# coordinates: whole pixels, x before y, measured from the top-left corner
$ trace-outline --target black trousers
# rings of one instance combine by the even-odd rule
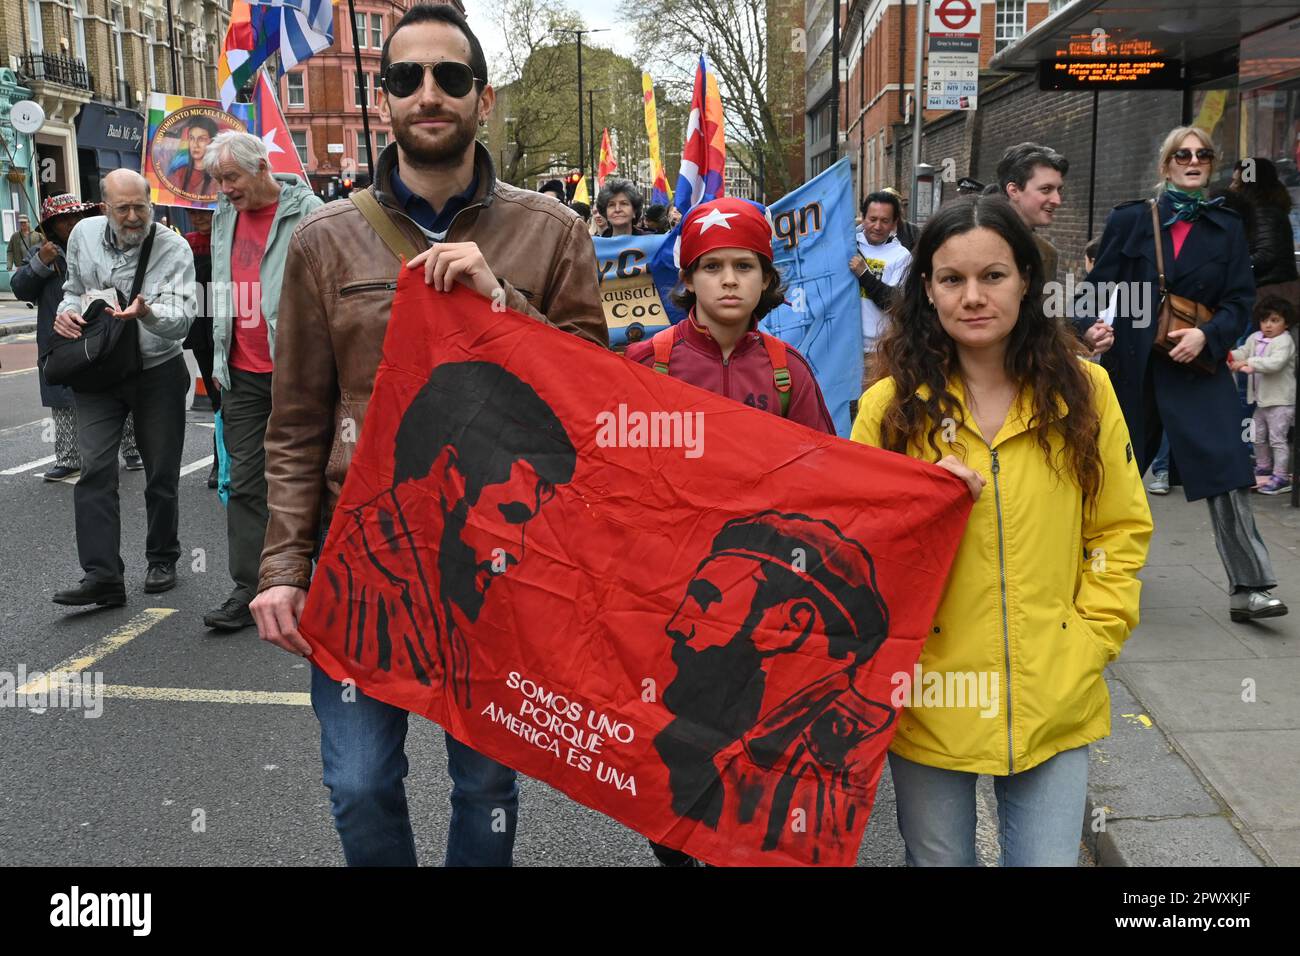
[[[230,493],[227,505],[227,521],[230,574],[236,586],[230,597],[249,603],[256,596],[260,561],[268,520],[264,441],[271,408],[271,373],[256,373],[230,368],[231,387],[222,394],[223,438],[230,461]]]
[[[137,444],[144,464],[147,525],[146,560],[150,563],[174,563],[180,556],[179,537],[178,485],[185,430],[185,402],[190,376],[180,354],[104,392],[75,392],[82,473],[74,489],[75,522],[79,559],[87,580],[115,583],[122,581],[125,568],[120,555],[120,518],[118,448],[128,412],[134,415]]]

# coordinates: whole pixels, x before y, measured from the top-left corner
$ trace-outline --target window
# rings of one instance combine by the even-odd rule
[[[306,103],[304,81],[304,74],[300,71],[294,71],[287,74],[287,105],[291,107],[304,107]]]
[[[85,28],[85,19],[86,15],[85,0],[76,0],[73,9],[73,13],[75,37],[75,56],[85,63],[87,58]]]
[[[366,147],[366,141],[364,131],[357,131],[356,136],[357,146],[356,150],[358,167],[370,165],[368,151]]]
[[[366,39],[366,14],[362,13],[357,13],[355,23],[355,45],[360,48],[364,48],[367,46]]]
[[[43,52],[43,32],[40,0],[27,0],[27,16],[30,48],[33,54],[38,55]]]
[[[377,153],[381,153],[389,145],[389,134],[384,131],[376,131],[375,136],[375,140]]]
[[[366,88],[367,80],[366,73],[356,74],[356,83],[354,89],[354,103],[356,107],[360,108],[365,101],[368,92]]]
[[[371,33],[370,44],[372,48],[381,49],[383,44],[382,27],[382,16],[377,14],[372,14],[370,18],[371,28]]]
[[[122,7],[116,4],[111,7],[111,17],[113,24],[113,32],[115,59],[115,73],[119,83],[125,80],[124,58],[122,40],[122,36],[125,29],[125,21]]]
[[[300,161],[306,168],[308,160],[308,151],[307,130],[291,130],[290,135]]]
[[[1025,0],[997,0],[995,18],[995,53],[999,52],[1024,35],[1025,29]]]
[[[1049,0],[1049,16],[1054,14],[1072,2],[1072,0]]]
[[[143,45],[145,61],[147,65],[147,77],[150,91],[158,89],[155,66],[153,45],[156,37],[154,20],[148,16],[142,18],[142,31],[145,35]]]
[[[371,105],[378,106],[380,101],[381,86],[380,86],[378,73],[374,73],[369,76],[370,82],[370,86],[372,97]]]

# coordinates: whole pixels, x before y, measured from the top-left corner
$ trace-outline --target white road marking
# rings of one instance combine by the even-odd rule
[[[35,425],[41,425],[52,420],[47,417],[42,419],[18,425],[8,427],[0,430],[0,435],[4,435]]]
[[[4,378],[31,373],[37,371],[37,367],[33,367],[29,368],[6,371],[0,371],[0,378]]]
[[[209,468],[214,460],[213,456],[208,456],[183,467],[178,474],[184,476],[204,468]]]
[[[6,476],[19,474],[56,461],[56,456],[50,456],[42,459],[29,462],[24,464],[0,471],[0,475]]]

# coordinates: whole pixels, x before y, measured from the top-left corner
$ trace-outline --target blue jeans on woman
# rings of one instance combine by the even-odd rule
[[[336,681],[312,664],[311,703],[320,723],[323,781],[330,791],[331,808],[348,866],[416,866],[416,853],[403,781],[410,769],[404,749],[409,712],[368,697],[359,689]],[[453,785],[445,866],[511,866],[517,820],[518,792],[515,771],[461,744],[448,734],[446,740],[449,770]]]
[[[1000,866],[1076,866],[1084,822],[1088,763],[1087,745],[1057,754],[1032,769],[1007,776],[994,776],[1001,850]],[[889,753],[889,762],[895,790],[898,821],[905,844],[907,866],[976,866],[976,774],[931,767]]]
[[[1170,448],[1167,432],[1163,433],[1158,451],[1152,462],[1151,469],[1151,473],[1153,476],[1162,474],[1167,476],[1169,472],[1169,464]]]

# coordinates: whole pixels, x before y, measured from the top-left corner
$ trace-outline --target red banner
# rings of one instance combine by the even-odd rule
[[[337,681],[351,677],[366,694],[435,720],[461,741],[668,845],[715,864],[853,864],[868,819],[885,753],[896,725],[892,675],[913,673],[970,508],[966,486],[936,467],[829,436],[663,376],[522,315],[501,312],[463,285],[441,294],[404,271],[397,291],[374,393],[300,624],[318,664]]]

